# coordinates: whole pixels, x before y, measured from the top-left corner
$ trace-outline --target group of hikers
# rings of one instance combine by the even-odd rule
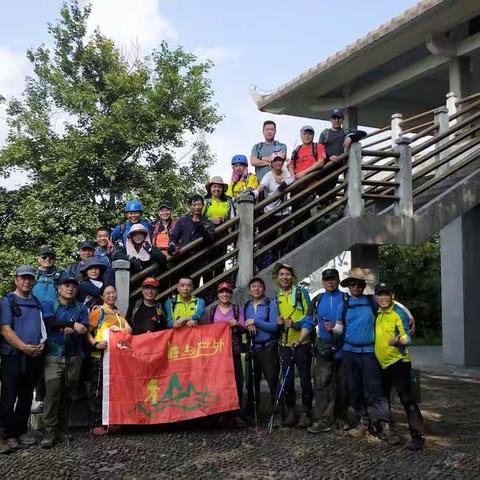
[[[117,259],[129,260],[133,274],[154,263],[163,270],[173,258],[182,256],[184,247],[198,238],[209,244],[215,239],[215,227],[235,215],[235,199],[245,190],[267,198],[313,171],[341,161],[352,141],[358,141],[364,132],[352,132],[342,127],[343,113],[335,109],[331,116],[332,127],[322,132],[318,143],[313,142],[314,129],[308,125],[301,129],[302,146],[295,149],[286,167],[286,145],[275,141],[275,122],[266,120],[263,127],[264,141],[253,146],[250,161],[257,174],[248,173],[248,159],[242,154],[232,158],[232,180],[228,185],[218,176],[206,184],[207,196],[195,195],[189,199],[190,213],[176,220],[172,219],[172,204],[168,201],[159,202],[158,221],[153,225],[141,218],[143,205],[137,200],[126,202],[126,221],[112,229],[101,227],[97,230],[95,242],[84,240],[79,245],[79,259],[62,272],[56,267],[56,251],[48,245],[39,249],[37,270],[28,265],[20,265],[15,272],[15,290],[5,295],[0,303],[0,453],[7,453],[38,443],[47,449],[68,437],[69,408],[65,406],[82,396],[88,399],[93,436],[102,436],[117,430],[118,426],[102,425],[102,354],[108,347],[108,330],[138,335],[174,328],[187,328],[227,321],[232,328],[232,354],[240,410],[217,418],[220,423],[239,427],[258,422],[261,377],[265,377],[270,393],[272,414],[268,423],[268,429],[280,426],[307,428],[312,435],[336,429],[358,438],[370,431],[392,445],[401,440],[391,429],[390,390],[394,386],[406,412],[412,439],[405,446],[413,451],[424,447],[423,418],[413,396],[410,380],[411,363],[407,348],[414,323],[407,309],[395,301],[391,286],[382,283],[375,287],[375,296],[364,295],[366,280],[361,269],[353,269],[341,283],[349,292],[339,291],[340,277],[336,269],[325,270],[322,275],[324,292],[311,301],[308,292],[299,285],[293,267],[280,263],[275,264],[273,278],[278,292],[271,299],[265,296],[266,286],[261,277],[251,278],[249,285],[250,299],[243,305],[233,302],[233,284],[224,280],[215,287],[216,300],[193,295],[199,281],[181,270],[176,278],[176,293],[161,304],[158,300],[161,286],[156,278],[148,277],[143,280],[139,298],[132,301],[127,312],[119,312],[112,262]],[[42,437],[28,430],[30,413],[42,415]],[[300,380],[302,411],[298,417],[296,407],[295,368]],[[218,274],[213,270],[202,275],[204,282]],[[193,272],[203,265],[200,259],[188,269]],[[209,254],[215,259],[226,252],[216,251]],[[280,209],[276,216],[289,215]],[[241,355],[245,357],[246,376]]]

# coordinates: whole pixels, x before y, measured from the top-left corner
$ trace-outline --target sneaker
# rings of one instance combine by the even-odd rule
[[[92,435],[95,437],[99,437],[107,435],[108,431],[107,430],[104,426],[97,426],[92,429]]]
[[[301,415],[297,426],[300,428],[307,428],[311,426],[312,424],[311,416],[309,413],[305,412],[304,411]]]
[[[330,432],[334,424],[334,422],[333,418],[326,417],[322,417],[321,419],[315,421],[311,427],[307,428],[307,431],[310,433],[316,434],[324,432]]]
[[[411,451],[418,451],[423,450],[425,444],[425,440],[424,437],[418,437],[416,438],[412,438],[412,440],[405,445],[405,449]]]
[[[37,439],[31,435],[27,433],[26,433],[22,435],[17,439],[20,441],[21,445],[27,447],[35,445],[37,443]]]
[[[19,443],[16,438],[11,437],[6,440],[6,442],[10,450],[10,451],[14,451],[20,449],[21,445]]]
[[[33,404],[31,410],[31,414],[37,415],[42,413],[43,412],[44,402],[42,401],[38,401]]]
[[[379,438],[384,441],[389,445],[398,445],[401,443],[401,439],[393,432],[389,424],[387,423],[382,423],[379,427]]]
[[[296,415],[295,408],[293,407],[289,407],[283,421],[283,425],[289,427],[294,427],[296,424]]]
[[[52,448],[55,444],[55,439],[54,435],[48,434],[46,434],[44,438],[41,440],[40,445],[43,448],[48,449]]]
[[[359,438],[365,436],[368,430],[368,426],[362,423],[360,423],[357,425],[347,430],[348,435],[354,438]]]

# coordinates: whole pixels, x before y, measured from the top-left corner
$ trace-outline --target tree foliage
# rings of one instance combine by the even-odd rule
[[[127,198],[139,198],[145,205],[147,214],[153,218],[159,198],[173,199],[181,209],[188,195],[199,189],[205,183],[206,169],[214,161],[202,136],[206,132],[210,132],[219,120],[208,75],[210,62],[201,63],[191,54],[180,48],[171,49],[165,42],[144,58],[127,59],[113,41],[97,31],[87,37],[87,22],[91,6],[81,7],[73,0],[61,7],[59,21],[48,26],[53,47],[43,45],[26,53],[35,73],[27,78],[23,97],[10,99],[7,104],[7,121],[9,129],[6,144],[0,152],[0,173],[7,176],[12,168],[21,168],[28,173],[30,184],[15,192],[0,192],[2,203],[0,213],[2,245],[0,249],[0,266],[3,277],[11,272],[11,264],[4,259],[32,255],[42,243],[54,244],[65,261],[81,238],[91,238],[98,225],[113,225],[123,218],[122,208]],[[180,148],[190,148],[187,138],[191,140],[191,155],[180,162],[175,159]]]
[[[441,329],[441,284],[440,251],[439,238],[436,236],[418,247],[404,246],[385,246],[380,249],[380,280],[390,282],[395,288],[396,296],[401,302],[406,304],[416,318],[418,336],[439,336]]]

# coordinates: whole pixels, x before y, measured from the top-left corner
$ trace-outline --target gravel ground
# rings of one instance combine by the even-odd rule
[[[263,428],[257,433],[252,429],[224,430],[220,429],[178,426],[165,428],[133,429],[101,439],[92,440],[85,430],[74,431],[69,450],[63,443],[48,451],[35,447],[0,457],[0,479],[85,479],[89,478],[124,479],[194,478],[199,479],[231,478],[304,479],[417,479],[480,479],[480,460],[478,454],[480,443],[480,380],[459,381],[451,378],[423,374],[422,379],[422,410],[427,424],[427,446],[424,453],[410,453],[399,447],[389,447],[372,436],[357,440],[336,432],[325,434],[313,435],[298,429],[279,429],[269,436]],[[401,408],[395,406],[394,411],[398,432],[407,438],[407,429]]]

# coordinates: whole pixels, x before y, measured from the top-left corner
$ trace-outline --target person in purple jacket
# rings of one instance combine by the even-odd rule
[[[217,288],[217,301],[207,307],[205,317],[208,324],[225,322],[229,323],[232,329],[232,340],[233,358],[235,377],[240,408],[242,407],[244,376],[241,358],[242,348],[242,334],[245,329],[245,321],[243,307],[232,302],[233,294],[233,287],[231,283],[227,282],[221,282]],[[234,426],[246,426],[238,413],[233,418],[233,422]]]
[[[246,361],[247,367],[247,406],[248,412],[253,413],[255,399],[257,414],[260,408],[260,386],[262,373],[266,380],[270,391],[272,406],[274,406],[279,374],[279,358],[277,340],[278,325],[277,320],[279,313],[276,301],[265,296],[265,282],[259,277],[253,277],[249,283],[250,298],[245,305],[245,314],[249,345]],[[276,415],[274,425],[279,426],[280,416]],[[251,357],[253,355],[253,363]]]

